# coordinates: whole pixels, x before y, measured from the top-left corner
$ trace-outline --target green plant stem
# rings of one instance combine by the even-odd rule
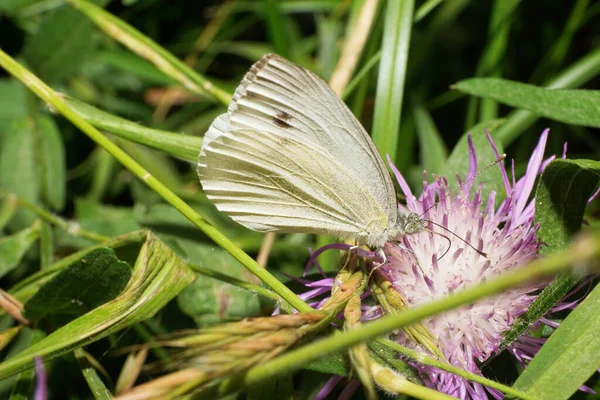
[[[74,236],[77,236],[100,242],[106,241],[110,239],[109,237],[82,229],[80,227],[78,223],[69,221],[57,216],[50,212],[13,194],[7,193],[0,190],[0,196],[4,196],[14,198],[17,204],[34,212],[41,219],[49,223],[57,226]]]
[[[113,156],[143,182],[167,201],[217,244],[227,251],[258,278],[291,305],[299,311],[312,311],[313,309],[299,298],[299,297],[242,250],[218,230],[211,225],[187,204],[148,172],[138,163],[70,108],[66,104],[53,90],[0,49],[0,65],[23,83],[26,87],[59,112]]]
[[[256,366],[247,372],[244,378],[244,385],[254,384],[266,379],[271,379],[275,376],[288,374],[301,368],[305,365],[329,354],[343,351],[359,343],[371,341],[388,333],[436,314],[468,304],[511,288],[519,287],[526,283],[536,279],[553,275],[561,271],[570,269],[574,266],[585,267],[587,262],[591,260],[597,260],[600,255],[600,230],[578,238],[571,247],[543,259],[539,259],[515,271],[479,285],[459,292],[421,306],[399,313],[383,317],[373,322],[363,324],[361,327],[333,335],[292,351],[261,365]],[[241,382],[233,380],[229,383],[224,383],[221,387],[221,395],[237,390]]]
[[[498,382],[470,372],[450,364],[428,356],[422,353],[406,347],[387,339],[377,339],[376,341],[382,345],[391,348],[408,357],[414,360],[418,360],[419,363],[427,365],[446,371],[474,382],[479,383],[488,387],[496,389],[504,393],[526,400],[535,400],[534,397]]]
[[[235,278],[207,268],[192,264],[187,264],[188,267],[194,271],[202,275],[210,277],[253,292],[272,299],[276,301],[279,301],[279,296],[270,290],[260,286],[251,284],[242,280]]]
[[[562,88],[577,88],[600,73],[600,48],[583,57],[553,79],[548,82],[546,87],[555,89]],[[504,124],[495,131],[494,135],[494,139],[499,141],[502,145],[507,146],[536,121],[539,117],[531,112],[524,110],[516,110],[511,113]]]

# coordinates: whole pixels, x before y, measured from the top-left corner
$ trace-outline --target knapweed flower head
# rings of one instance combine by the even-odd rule
[[[538,227],[534,221],[535,199],[532,194],[537,177],[554,157],[543,160],[548,133],[547,129],[542,134],[529,161],[525,174],[519,180],[511,179],[504,166],[499,164],[505,191],[504,200],[498,205],[495,191],[483,198],[482,189],[473,184],[477,171],[477,159],[472,141],[469,136],[469,170],[463,181],[458,175],[458,189],[451,190],[447,178],[437,177],[433,183],[425,183],[421,196],[415,196],[400,173],[392,166],[398,182],[406,197],[406,206],[400,206],[402,212],[418,214],[431,223],[428,231],[399,237],[397,243],[387,242],[383,249],[388,261],[376,270],[388,280],[411,308],[479,284],[524,265],[536,258],[541,244],[535,235]],[[435,339],[440,350],[450,364],[481,375],[479,364],[498,352],[504,333],[509,330],[512,322],[526,311],[544,284],[540,282],[529,284],[420,321]],[[423,365],[415,364],[427,385],[450,395],[465,399],[486,399],[489,394],[502,399],[500,393],[447,372]],[[408,346],[418,346],[403,334],[398,334],[395,339]],[[497,151],[488,133],[490,144],[498,157]],[[379,313],[370,309],[371,318]]]

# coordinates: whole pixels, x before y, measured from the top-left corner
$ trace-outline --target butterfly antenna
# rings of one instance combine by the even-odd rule
[[[488,254],[476,248],[470,243],[452,231],[441,225],[430,220],[423,220],[425,221],[442,229],[443,229],[463,242],[476,252],[487,259],[489,259]],[[428,230],[429,232],[434,233],[435,233],[444,237],[450,241],[450,239],[446,236],[439,233]],[[440,259],[450,250],[450,247],[449,247]]]
[[[451,246],[451,241],[449,237],[440,233],[439,233],[427,228],[424,230],[432,234],[434,234],[440,236],[444,238],[448,241],[448,246],[444,253],[437,259],[437,261],[441,260],[450,250]]]
[[[476,173],[475,175],[461,184],[460,187],[461,187],[473,181],[488,170],[502,161],[506,158],[506,154],[502,154],[492,163]],[[424,210],[420,217],[421,217],[434,207],[440,202],[448,197],[453,194],[452,190],[448,190],[450,191],[444,196],[435,201],[431,206]]]

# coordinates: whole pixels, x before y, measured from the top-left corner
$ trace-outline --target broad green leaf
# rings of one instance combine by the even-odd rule
[[[253,385],[248,388],[248,394],[247,399],[250,400],[276,399],[283,400],[292,400],[296,399],[294,391],[293,374],[288,374],[290,375],[283,376],[270,380],[266,380],[255,385]]]
[[[342,353],[336,353],[335,354],[331,354],[307,365],[305,368],[310,370],[327,374],[331,374],[341,376],[348,376],[350,372],[350,367],[347,360]]]
[[[587,202],[600,181],[600,163],[596,161],[580,160],[558,159],[551,162],[546,168],[542,174],[536,190],[536,212],[535,220],[540,226],[536,237],[544,244],[539,251],[543,254],[548,254],[564,248],[568,245],[573,234],[580,230]],[[522,334],[535,322],[549,311],[552,306],[564,296],[579,281],[580,277],[570,272],[560,274],[547,286],[530,306],[527,311],[511,325],[511,329],[504,335],[501,349],[505,348]]]
[[[453,88],[472,95],[493,99],[497,101],[518,108],[528,110],[538,115],[557,121],[569,124],[596,127],[600,127],[600,91],[567,89],[550,89],[503,79],[491,78],[472,78],[456,83]]]
[[[53,209],[61,211],[64,207],[66,194],[66,166],[64,145],[59,131],[53,119],[47,116],[40,116],[36,122],[37,127],[38,153],[37,159],[38,163],[39,178],[41,185],[41,199]]]
[[[181,311],[193,318],[198,326],[210,325],[225,320],[237,320],[241,318],[260,316],[260,298],[254,293],[212,278],[200,277],[183,290],[177,299]],[[242,265],[226,252],[209,245],[197,245],[198,248],[193,255],[191,262],[200,266],[214,270],[239,279],[252,280]],[[243,278],[245,274],[247,279]]]
[[[209,245],[198,240],[198,233],[192,224],[171,207],[159,204],[149,207],[136,207],[136,214],[140,223],[152,230],[157,235],[177,253],[191,264],[210,269],[255,284],[259,284],[258,280],[227,252],[213,245]],[[177,296],[177,301],[182,311],[194,319],[199,326],[216,323],[222,320],[230,320],[260,315],[260,298],[254,293],[212,278],[201,276]]]
[[[150,317],[162,308],[187,285],[195,279],[195,274],[185,266],[185,262],[177,256],[163,243],[151,234],[148,234],[147,240],[141,250],[135,265],[132,276],[126,288],[119,296],[58,329],[41,341],[15,356],[0,364],[0,379],[4,379],[32,366],[34,356],[39,356],[47,361],[80,347],[84,346]]]
[[[396,162],[396,150],[398,141],[401,111],[404,92],[404,84],[412,24],[414,0],[390,1],[386,3],[381,62],[380,60],[375,105],[374,123],[372,131],[373,141],[384,158],[388,153],[392,162]]]
[[[40,224],[38,220],[31,226],[12,235],[0,238],[0,277],[4,276],[17,266],[20,262],[22,258],[32,245],[39,238],[40,232]]]
[[[6,193],[14,193],[19,197],[31,203],[37,203],[39,198],[39,189],[35,157],[35,142],[31,122],[27,117],[15,121],[7,127],[0,127],[4,131],[0,138],[0,190]],[[31,210],[19,209],[9,225],[13,229],[20,229],[32,224],[35,218],[35,214]]]
[[[21,119],[27,116],[27,92],[25,88],[21,83],[14,79],[0,79],[0,126],[5,126],[11,119]],[[7,133],[3,127],[0,131],[0,138]]]
[[[121,293],[131,276],[131,267],[125,262],[118,260],[113,249],[108,248],[100,248],[92,251],[62,270],[40,288],[36,294],[25,304],[25,316],[30,320],[36,321],[45,318],[51,318],[54,326],[61,325],[111,300]]]
[[[600,72],[600,47],[586,54],[563,70],[558,74],[548,81],[546,87],[550,89],[569,88],[575,88],[583,85],[597,76]],[[497,130],[497,138],[505,147],[511,143],[531,126],[540,117],[533,112],[521,109],[511,112],[506,118],[506,122]]]
[[[72,109],[91,124],[100,129],[104,130],[122,138],[166,152],[173,156],[196,163],[199,155],[202,142],[202,138],[149,128],[144,127],[140,125],[122,118],[114,116],[87,104],[67,96],[64,100]]]
[[[55,276],[58,272],[84,257],[91,251],[99,248],[106,247],[114,249],[118,257],[123,260],[134,262],[141,246],[147,235],[146,231],[141,230],[117,237],[92,247],[81,250],[55,262],[50,266],[35,273],[17,283],[9,292],[13,296],[18,300],[23,303],[29,299],[36,293],[38,289]],[[0,315],[5,315],[4,311],[0,309]]]
[[[568,316],[543,346],[516,381],[513,387],[541,399],[569,399],[597,370],[600,366],[600,317],[600,288],[598,285]]]
[[[551,162],[543,172],[536,193],[536,221],[540,226],[537,237],[546,244],[541,251],[546,254],[566,247],[572,235],[580,230],[587,202],[600,182],[600,162],[591,160],[579,159],[575,160],[565,159],[558,159]]]
[[[69,77],[77,71],[97,47],[100,37],[92,22],[84,18],[77,11],[67,7],[60,7],[45,15],[39,29],[33,34],[29,36],[24,49],[24,55],[30,67],[43,80],[53,82]],[[105,5],[109,0],[93,0],[96,4]]]
[[[136,208],[136,214],[141,224],[146,226],[158,235],[164,242],[168,244],[182,257],[192,264],[217,271],[230,276],[259,285],[259,281],[228,253],[213,245],[206,244],[198,240],[198,233],[192,224],[171,207],[159,204],[148,208]],[[187,287],[177,298],[180,309],[186,314],[193,318],[199,326],[216,323],[220,321],[260,315],[260,298],[254,293],[215,279],[204,277],[200,277]]]
[[[131,208],[125,207],[109,206],[85,199],[75,199],[75,207],[77,218],[80,224],[81,228],[108,236],[114,236],[135,231],[140,229],[139,225],[136,221]]]
[[[474,126],[465,134],[461,138],[455,146],[444,167],[445,175],[448,180],[451,187],[458,188],[458,183],[455,177],[458,173],[464,181],[469,168],[469,157],[468,134],[471,134],[477,160],[477,171],[481,171],[494,162],[496,158],[491,145],[485,133],[485,128],[493,135],[493,131],[502,124],[503,120],[499,119],[480,123]],[[476,179],[474,186],[475,187],[481,183],[484,202],[491,191],[496,191],[497,194],[496,199],[497,203],[505,194],[502,176],[496,166],[491,168]],[[503,154],[503,149],[501,143],[495,142],[499,154]]]
[[[427,110],[417,103],[413,109],[415,124],[420,145],[420,153],[422,166],[428,173],[439,174],[443,172],[448,154],[447,150],[439,132],[436,127],[434,122]]]

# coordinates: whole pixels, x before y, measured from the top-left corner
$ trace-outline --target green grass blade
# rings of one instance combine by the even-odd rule
[[[423,106],[416,104],[413,108],[415,123],[417,134],[420,144],[421,160],[422,166],[428,173],[439,174],[443,172],[448,156],[448,152],[439,132],[431,116]]]
[[[548,83],[545,87],[554,89],[563,88],[576,88],[584,84],[596,76],[600,73],[600,48],[586,55],[570,66]],[[505,124],[500,127],[496,133],[496,138],[505,146],[507,146],[536,121],[539,117],[530,111],[519,110],[511,113],[506,120]]]
[[[503,60],[505,59],[513,13],[521,0],[495,0],[490,23],[489,37],[489,41],[478,66],[477,76],[490,76],[498,77],[502,75],[503,65]],[[481,122],[498,118],[498,104],[492,99],[486,98],[481,101],[479,120]]]
[[[374,123],[372,133],[375,144],[384,158],[387,153],[394,163],[396,159],[396,151],[398,140],[404,88],[413,15],[414,0],[400,0],[398,1],[388,1],[386,5],[382,50],[376,93]]]
[[[283,14],[282,14],[277,0],[263,0],[264,13],[266,18],[267,29],[270,41],[273,45],[274,51],[278,54],[289,59],[289,50],[290,48],[287,41],[287,33],[285,27],[285,22]]]
[[[580,305],[575,308],[553,333],[516,381],[514,387],[540,399],[569,399],[596,371],[600,365],[600,317],[600,287],[596,286]]]
[[[91,390],[93,395],[96,400],[109,400],[113,399],[113,395],[106,387],[94,367],[87,358],[85,352],[81,347],[73,351],[78,364],[87,383]]]
[[[584,24],[588,15],[588,9],[590,0],[578,0],[573,7],[564,29],[548,51],[536,69],[529,81],[532,82],[539,82],[547,75],[555,73],[557,69],[566,57],[571,45],[575,34]]]
[[[228,106],[232,96],[216,86],[197,73],[183,62],[136,29],[125,22],[93,4],[83,0],[68,0],[72,5],[80,10],[88,17],[101,29],[135,53],[145,58],[156,66],[161,71],[181,84],[185,88],[198,94],[209,96]]]
[[[514,107],[528,110],[537,115],[568,124],[595,127],[600,127],[600,91],[584,90],[572,90],[564,89],[560,90],[545,88],[498,78],[472,78],[456,83],[453,88],[469,94],[495,100]]]

